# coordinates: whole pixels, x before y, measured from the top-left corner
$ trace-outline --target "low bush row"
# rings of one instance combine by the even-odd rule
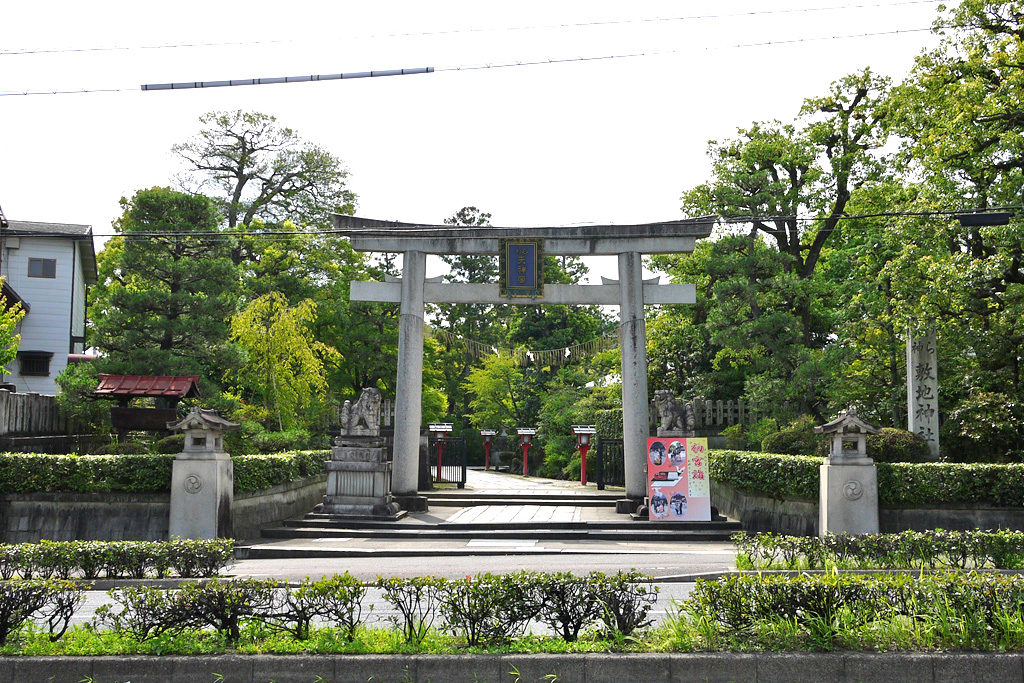
[[[1018,507],[1024,505],[1024,464],[942,463],[877,463],[879,503],[888,506],[961,505],[989,505],[999,507]],[[709,471],[712,480],[743,490],[782,500],[792,499],[817,501],[819,496],[819,468],[823,461],[821,457],[755,453],[717,449],[710,454]]]
[[[859,569],[941,569],[945,568],[962,569],[974,568],[1017,569],[1024,568],[1024,533],[1017,531],[947,531],[939,529],[922,532],[908,531],[893,534],[829,535],[822,537],[802,537],[763,533],[755,534],[737,533],[732,538],[737,554],[737,566],[741,569],[824,569],[832,567]]]
[[[80,492],[164,493],[170,489],[173,454],[73,455],[2,453],[0,457],[0,493]],[[233,456],[235,493],[256,490],[323,473],[330,454],[327,450],[314,451],[298,451],[265,455]]]
[[[187,578],[214,576],[232,563],[234,541],[227,539],[210,540],[181,540],[152,542],[124,541],[117,542],[91,541],[42,542],[0,546],[0,579],[9,580],[16,576],[25,579],[55,577],[61,579],[78,577],[91,580],[103,576],[111,578],[134,578],[161,577],[172,573]]]
[[[433,577],[381,578],[376,583],[385,601],[395,610],[394,625],[406,643],[419,644],[434,627],[462,638],[468,646],[505,643],[523,634],[531,622],[540,620],[567,642],[575,641],[583,630],[600,624],[603,631],[627,636],[651,623],[647,616],[658,595],[649,578],[633,572],[608,575],[597,572],[581,577],[570,574],[523,571],[504,575],[483,574],[460,581]],[[105,605],[97,610],[97,626],[132,635],[139,642],[167,633],[199,628],[211,628],[231,643],[237,643],[244,623],[257,623],[268,629],[288,633],[298,641],[309,637],[311,624],[333,626],[351,641],[363,618],[367,586],[346,573],[317,580],[307,579],[294,589],[274,581],[252,579],[184,584],[176,593],[145,587],[125,587],[109,591],[115,605]]]
[[[667,625],[673,633],[671,648],[743,649],[947,649],[1020,650],[1024,645],[1024,616],[1021,609],[1024,599],[1024,575],[977,574],[973,572],[923,576],[827,574],[786,577],[731,575],[715,581],[700,581]]]

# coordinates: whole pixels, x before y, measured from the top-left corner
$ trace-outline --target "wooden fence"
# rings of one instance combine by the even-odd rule
[[[756,402],[740,400],[717,401],[698,399],[692,401],[696,425],[697,429],[713,427],[722,428],[738,424],[752,424],[770,413]],[[791,407],[787,401],[779,406],[780,410],[771,412],[778,412],[782,414],[788,414]]]
[[[14,393],[0,389],[0,436],[32,436],[69,434],[69,422],[59,413],[55,396],[30,393]]]

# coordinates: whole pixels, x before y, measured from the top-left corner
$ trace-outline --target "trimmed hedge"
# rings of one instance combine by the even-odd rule
[[[78,577],[90,580],[98,577],[102,574],[109,578],[141,578],[166,576],[172,571],[179,576],[185,578],[214,576],[233,562],[234,541],[230,539],[198,540],[179,539],[171,541],[42,541],[38,543],[0,544],[0,580],[7,581],[15,577],[25,579],[40,578],[47,579],[55,577],[61,579]]]
[[[880,505],[891,506],[962,505],[989,505],[997,507],[1024,507],[1024,464],[952,463],[877,463]],[[824,459],[820,457],[754,453],[739,451],[717,450],[710,453],[709,470],[711,479],[737,488],[782,500],[794,499],[816,501],[819,497],[819,468]]]
[[[173,454],[116,455],[65,455],[14,453],[1,453],[0,458],[0,493],[83,492],[165,493],[170,489]],[[329,450],[301,451],[268,455],[234,456],[235,493],[257,490],[324,473]]]
[[[821,537],[800,537],[768,533],[748,534],[741,532],[733,535],[732,540],[737,552],[737,566],[742,569],[827,569],[833,567],[864,569],[936,569],[943,568],[964,570],[969,568],[1024,569],[1024,531],[948,531],[937,529],[922,532],[908,531],[893,534],[829,535]]]

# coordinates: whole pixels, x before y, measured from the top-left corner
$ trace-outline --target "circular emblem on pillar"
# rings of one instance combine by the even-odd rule
[[[863,485],[858,480],[849,480],[843,486],[843,494],[846,499],[852,501],[860,499],[863,495]]]
[[[203,480],[197,474],[189,474],[186,478],[183,486],[185,491],[190,494],[196,494],[203,488]]]

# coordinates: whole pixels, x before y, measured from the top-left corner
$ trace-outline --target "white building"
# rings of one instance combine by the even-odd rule
[[[86,303],[87,286],[97,283],[97,269],[91,225],[18,221],[10,220],[8,229],[0,230],[0,274],[5,278],[4,295],[19,300],[27,312],[19,324],[21,338],[17,359],[9,364],[2,381],[15,384],[18,392],[59,393],[54,379],[67,367],[70,354],[82,354],[85,349]]]

